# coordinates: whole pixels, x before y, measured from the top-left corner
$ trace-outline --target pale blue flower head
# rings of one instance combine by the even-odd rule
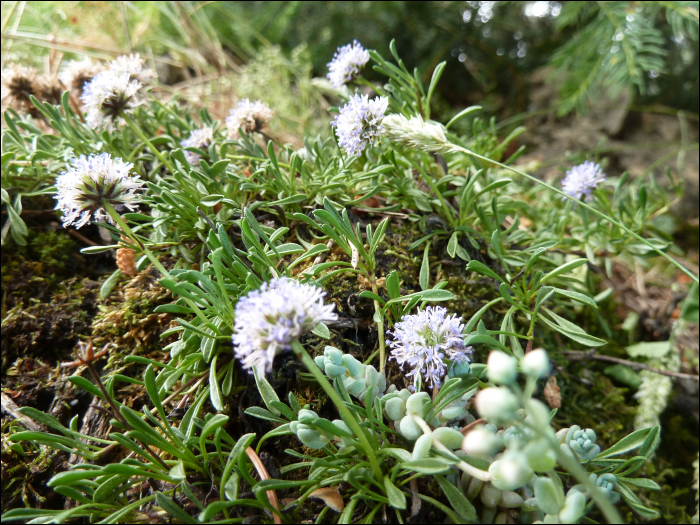
[[[589,161],[587,161],[582,164],[575,166],[566,172],[566,176],[562,182],[562,190],[569,195],[580,200],[584,198],[589,201],[591,192],[600,184],[607,179],[599,164]]]
[[[183,148],[191,147],[196,148],[201,148],[207,146],[212,142],[213,136],[213,129],[207,126],[200,129],[196,129],[191,132],[190,137],[181,141],[180,144]],[[190,165],[199,164],[200,156],[198,153],[186,150],[184,150],[184,154]]]
[[[375,139],[381,136],[382,129],[381,122],[385,115],[389,102],[387,97],[380,97],[370,100],[368,96],[354,95],[342,109],[331,124],[336,128],[335,132],[340,146],[349,156],[360,156],[368,144],[372,147]]]
[[[393,336],[393,340],[388,343],[391,349],[391,358],[397,361],[400,366],[406,365],[409,370],[406,377],[413,377],[415,383],[420,373],[430,385],[439,386],[446,373],[449,362],[468,362],[472,351],[471,347],[466,347],[464,341],[462,333],[463,327],[462,318],[455,315],[448,316],[445,307],[429,307],[413,315],[403,316],[402,320],[396,324],[393,332],[389,331],[388,335]]]
[[[56,178],[56,209],[61,210],[63,214],[62,221],[65,227],[72,225],[77,229],[90,223],[92,219],[114,221],[104,208],[104,201],[108,202],[118,211],[124,208],[134,212],[139,197],[135,192],[145,184],[136,176],[131,175],[133,164],[124,161],[120,158],[112,159],[109,154],[83,156],[72,159],[66,170]]]
[[[270,371],[275,355],[291,348],[291,342],[314,329],[320,323],[337,319],[333,304],[325,305],[323,299],[326,294],[318,287],[301,283],[292,279],[282,277],[263,284],[259,290],[252,291],[240,299],[236,307],[234,333],[232,337],[236,356],[241,362],[243,367],[249,370],[255,368],[261,373]]]
[[[141,88],[141,82],[131,79],[130,73],[107,70],[97,74],[89,83],[84,84],[81,100],[87,114],[86,122],[89,127],[96,129],[104,126],[109,130],[114,130],[115,124],[119,125],[123,122],[122,113],[131,113],[141,102],[138,93]]]
[[[327,77],[330,82],[335,89],[340,89],[346,83],[355,78],[364,67],[370,58],[369,52],[363,48],[356,39],[353,43],[338,48],[332,61],[327,64],[329,70]]]

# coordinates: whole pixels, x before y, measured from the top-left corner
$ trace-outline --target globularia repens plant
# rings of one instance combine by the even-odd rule
[[[104,440],[79,433],[77,415],[67,427],[49,415],[27,406],[20,411],[50,430],[14,432],[8,439],[25,449],[50,447],[82,458],[47,483],[71,501],[66,510],[10,509],[2,519],[47,523],[79,519],[102,523],[151,521],[168,516],[184,522],[240,522],[253,513],[263,522],[292,523],[305,518],[311,496],[327,500],[316,522],[404,521],[426,504],[456,523],[578,523],[596,506],[608,522],[619,522],[622,501],[645,519],[658,515],[635,495],[636,489],[659,489],[653,481],[633,476],[659,445],[659,427],[638,430],[604,450],[594,429],[552,427],[553,412],[533,395],[552,369],[547,351],[533,348],[537,336],[550,331],[589,348],[606,344],[570,320],[582,307],[595,312],[604,295],[597,295],[586,265],[606,267],[612,256],[631,261],[666,255],[672,241],[650,221],[670,203],[656,183],[607,177],[601,164],[590,160],[569,170],[559,190],[509,166],[514,158],[502,159],[506,146],[522,129],[500,142],[492,128],[475,117],[472,136],[454,136],[449,127],[480,108],[468,108],[445,125],[430,119],[431,96],[446,64],[439,64],[427,89],[393,51],[394,63],[355,42],[338,50],[327,77],[344,101],[331,125],[334,138],[304,138],[305,146],[296,150],[275,140],[274,101],[240,100],[224,123],[150,96],[147,86],[154,76],[138,56],[122,57],[105,66],[85,65],[86,84],[71,84],[56,106],[30,93],[24,102],[37,110],[34,118],[8,110],[3,131],[3,200],[9,214],[1,235],[24,244],[28,231],[20,216],[23,197],[53,193],[66,228],[97,222],[111,233],[114,245],[85,249],[86,254],[117,248],[134,251],[137,269],[153,263],[176,302],[154,310],[180,316],[163,337],[179,334],[166,364],[133,354],[125,361],[146,366],[142,380],[114,373],[101,377],[92,363],[105,354],[86,347],[68,367],[86,365],[95,383],[76,375],[68,379],[103,401],[113,429]],[[341,277],[363,283],[358,298],[371,301],[377,348],[365,359],[317,341],[330,338],[342,317],[322,288]],[[494,282],[499,294],[467,320],[434,303],[457,298],[430,265],[430,254],[443,242],[447,257]],[[392,217],[399,216],[422,232],[410,248],[423,250],[418,292],[406,293],[397,271],[379,271],[378,260]],[[291,351],[328,401],[322,410],[303,405],[292,391],[283,402],[268,379],[277,355]],[[275,427],[264,435],[231,436],[229,395],[245,378],[239,367],[251,374],[266,407],[248,407],[244,414],[272,422]],[[267,440],[297,441],[297,449],[285,451],[294,458],[272,479],[256,453]],[[150,400],[137,412],[114,397],[121,380],[143,386]],[[380,87],[360,75],[369,63],[388,80]],[[483,318],[498,304],[501,323],[487,328]],[[119,269],[102,285],[105,298],[123,275]],[[419,479],[439,488],[439,500],[419,490]],[[359,220],[350,208],[385,217],[377,222]],[[486,365],[474,362],[476,349],[491,349]],[[387,363],[395,362],[403,375],[387,380]],[[103,460],[115,447],[123,451],[117,463]],[[351,91],[358,84],[372,89],[372,96]],[[288,492],[284,506],[275,491]],[[529,227],[520,228],[520,217],[528,217]]]

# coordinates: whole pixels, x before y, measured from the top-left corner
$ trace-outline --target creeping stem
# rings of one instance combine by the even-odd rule
[[[353,414],[347,407],[339,395],[328,381],[323,373],[298,340],[294,339],[291,343],[292,348],[296,355],[304,364],[329,397],[334,403],[345,422],[352,430],[357,437],[368,459],[377,481],[381,487],[384,482],[384,476],[373,449],[364,431],[359,425]]]

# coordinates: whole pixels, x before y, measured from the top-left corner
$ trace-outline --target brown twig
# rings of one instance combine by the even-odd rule
[[[669,371],[664,370],[651,367],[645,364],[604,355],[596,354],[596,349],[591,349],[586,351],[564,351],[563,354],[572,360],[584,360],[591,359],[625,365],[633,369],[638,369],[651,371],[659,374],[677,378],[688,379],[699,381],[700,377],[696,375]]]
[[[71,229],[67,229],[68,234],[73,237],[86,244],[89,246],[101,246],[101,245],[92,241],[86,237],[75,230]]]
[[[269,475],[261,460],[255,451],[251,447],[247,447],[246,453],[256,469],[261,479],[261,480],[270,479]],[[279,504],[275,490],[268,490],[267,492],[268,498],[273,507],[279,512]],[[273,513],[274,524],[281,524],[282,522],[280,517],[277,513]]]
[[[472,429],[478,425],[483,424],[485,424],[485,420],[483,418],[479,419],[478,419],[467,425],[460,430],[461,433],[466,436]]]

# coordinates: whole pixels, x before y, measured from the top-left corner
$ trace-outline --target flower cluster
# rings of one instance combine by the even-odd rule
[[[133,212],[137,207],[138,196],[135,192],[144,185],[138,176],[134,177],[130,174],[133,164],[125,162],[120,158],[112,159],[109,154],[105,153],[99,155],[81,156],[70,161],[67,171],[62,172],[56,180],[57,202],[55,209],[61,210],[63,214],[62,221],[64,226],[75,225],[76,229],[90,223],[93,218],[114,222],[104,208],[105,201],[118,210],[124,207]]]
[[[355,39],[353,43],[338,48],[332,61],[327,64],[329,70],[327,77],[331,84],[336,89],[341,89],[344,84],[355,78],[364,67],[370,58],[369,52],[363,48],[361,44]]]
[[[123,55],[118,57],[109,63],[109,69],[116,73],[128,73],[131,78],[145,85],[157,76],[157,73],[145,65],[145,61],[137,54]]]
[[[81,100],[87,113],[86,122],[92,128],[96,129],[104,125],[110,130],[114,129],[115,123],[120,124],[122,120],[121,116],[122,112],[131,112],[141,102],[137,95],[141,87],[140,81],[131,79],[129,73],[124,72],[118,73],[111,70],[106,70],[96,75],[91,82],[84,86],[83,93]]]
[[[400,322],[396,323],[394,332],[387,332],[395,338],[390,342],[391,352],[391,358],[396,360],[400,366],[407,365],[410,370],[407,377],[413,376],[415,381],[421,373],[430,384],[439,386],[448,369],[444,359],[459,362],[469,361],[472,348],[465,346],[462,333],[463,327],[462,318],[455,315],[448,316],[445,307],[429,307],[417,314],[404,316]]]
[[[88,58],[81,61],[69,61],[60,74],[59,78],[64,85],[70,90],[72,94],[78,98],[82,96],[85,85],[90,82],[98,74],[103,71],[104,67],[101,63],[93,62]]]
[[[333,122],[339,146],[350,156],[359,156],[368,144],[372,147],[375,139],[380,136],[383,129],[382,124],[389,102],[388,97],[379,97],[369,101],[368,95],[355,95],[343,106]]]
[[[587,161],[582,164],[575,166],[566,172],[566,176],[562,182],[562,190],[569,195],[580,200],[584,198],[589,201],[591,192],[601,183],[607,179],[599,164],[589,161]]]
[[[191,132],[190,137],[181,141],[180,145],[184,148],[190,147],[195,148],[201,148],[209,145],[213,139],[213,131],[211,127],[206,126],[200,129],[196,129]],[[184,153],[186,158],[190,165],[199,164],[200,155],[195,152],[185,150]]]
[[[274,117],[275,113],[267,104],[259,100],[251,102],[248,98],[239,101],[236,107],[230,110],[230,114],[225,120],[228,132],[228,138],[237,138],[239,127],[246,134],[262,130],[265,125]]]
[[[250,370],[254,368],[261,372],[270,371],[275,355],[290,348],[292,340],[296,339],[311,331],[321,322],[337,320],[333,304],[325,305],[323,301],[325,294],[320,288],[300,283],[292,279],[282,277],[263,284],[259,290],[252,291],[246,296],[241,298],[236,307],[233,341],[236,355],[246,369]]]
[[[18,109],[22,108],[29,111],[33,106],[30,100],[30,96],[38,96],[38,91],[36,70],[16,64],[12,64],[1,72],[2,96],[3,101],[8,100],[9,106]]]

